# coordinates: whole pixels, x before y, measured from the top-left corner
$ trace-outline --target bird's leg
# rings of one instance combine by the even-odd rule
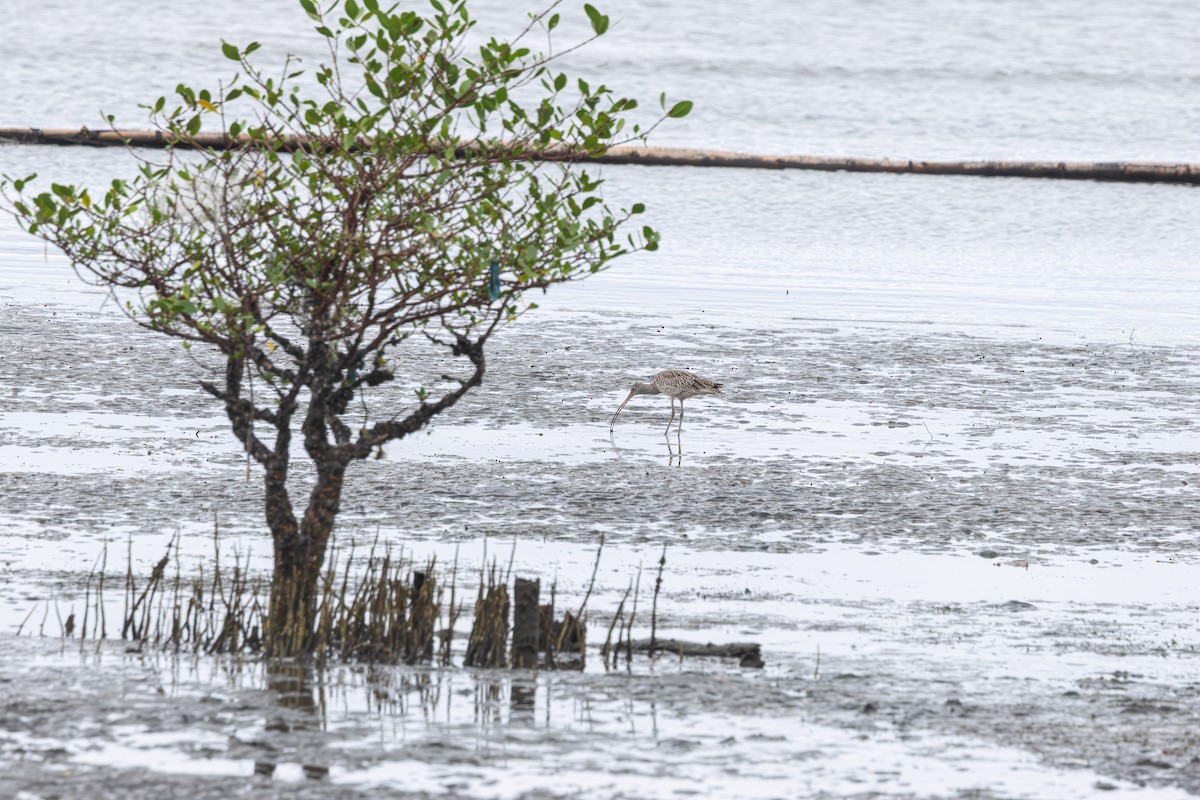
[[[671,396],[671,407],[672,413],[666,429],[665,434],[669,433],[670,429],[675,417],[675,399]]]
[[[681,431],[683,419],[683,399],[681,398],[679,402],[680,404],[680,418],[678,426],[678,430]]]

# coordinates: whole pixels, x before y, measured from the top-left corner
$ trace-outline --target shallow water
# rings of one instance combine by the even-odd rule
[[[360,468],[344,503],[340,539],[367,544],[377,535],[421,559],[477,564],[514,544],[517,573],[556,578],[565,598],[583,594],[600,533],[607,541],[594,599],[596,638],[636,569],[668,550],[660,635],[763,643],[769,666],[761,676],[698,660],[638,664],[632,680],[602,673],[520,679],[438,674],[469,696],[433,711],[338,709],[313,729],[244,740],[286,711],[252,679],[199,718],[177,691],[161,697],[116,645],[100,659],[126,686],[116,696],[84,679],[96,664],[55,657],[59,644],[6,637],[14,668],[41,652],[34,685],[10,679],[0,751],[19,787],[88,785],[99,778],[154,795],[201,770],[214,797],[250,779],[260,790],[338,792],[387,786],[481,797],[515,797],[534,791],[575,796],[790,796],[797,790],[948,798],[979,789],[998,797],[1061,797],[1108,786],[1143,796],[1138,784],[1194,791],[1196,627],[1195,438],[1190,414],[1196,370],[1193,346],[1039,341],[1037,336],[963,334],[928,325],[793,320],[762,329],[713,324],[689,331],[680,356],[660,353],[661,328],[635,313],[602,317],[554,311],[507,334],[493,354],[491,380],[454,415]],[[153,337],[133,337],[102,314],[64,311],[70,326],[48,326],[44,310],[17,306],[14,328],[41,333],[22,358],[2,361],[20,409],[0,413],[5,536],[0,541],[0,619],[52,634],[108,541],[114,562],[128,539],[144,571],[179,533],[186,565],[205,563],[214,512],[226,542],[268,566],[255,483],[202,395],[182,391],[202,367]],[[606,429],[632,368],[604,364],[616,347],[627,365],[688,366],[727,381],[726,396],[691,400],[681,433],[663,436],[667,405],[641,397]],[[408,670],[383,670],[358,688],[358,707],[380,682],[424,680]],[[475,709],[478,683],[499,684],[495,717]],[[130,387],[124,375],[157,371],[166,379]],[[59,699],[27,713],[38,685]],[[534,697],[532,731],[527,707],[513,711],[512,693]],[[104,363],[101,388],[75,365]],[[139,698],[136,714],[100,714],[92,709],[126,705]],[[322,780],[303,779],[303,763],[330,769]],[[272,776],[252,778],[256,762],[279,764]],[[212,680],[200,675],[188,691],[213,693]],[[42,366],[37,383],[22,379],[30,362]],[[79,361],[53,358],[71,346]]]
[[[612,34],[571,61],[588,76],[642,99],[648,115],[661,91],[698,102],[693,115],[662,132],[659,142],[764,152],[820,153],[909,158],[1039,158],[1055,160],[1195,160],[1200,129],[1200,8],[1184,0],[1146,0],[1133,5],[1117,0],[1060,0],[1011,8],[976,0],[766,2],[748,14],[741,5],[710,0],[700,2],[615,0],[597,5],[613,20]],[[77,0],[52,0],[6,16],[0,59],[11,79],[0,115],[0,125],[55,127],[98,126],[101,109],[126,127],[137,127],[144,115],[136,106],[172,92],[180,80],[214,86],[234,72],[213,43],[261,41],[263,63],[275,63],[290,51],[314,64],[326,53],[291,0],[259,0],[249,15],[236,0],[210,0],[200,16],[183,6],[157,9],[152,16],[133,0],[114,0],[101,6]],[[542,7],[481,0],[470,3],[482,31],[513,35],[526,23],[522,11]],[[559,50],[586,32],[586,22],[578,7],[564,9]]]
[[[762,643],[768,667],[758,673],[702,659],[635,661],[629,673],[502,675],[430,670],[333,670],[296,693],[253,665],[160,659],[53,639],[106,546],[147,571],[177,535],[185,568],[210,558],[212,529],[265,568],[259,493],[218,409],[195,386],[212,366],[134,328],[54,254],[0,222],[0,793],[42,797],[282,796],[653,797],[855,797],[1177,797],[1200,791],[1196,507],[1200,273],[1196,272],[1191,188],[893,176],[718,172],[607,167],[609,199],[646,201],[665,248],[545,297],[541,309],[496,339],[486,384],[430,429],[356,469],[338,530],[343,545],[383,538],[416,557],[474,565],[514,547],[516,570],[555,579],[566,598],[584,594],[601,533],[606,540],[593,607],[596,641],[631,577],[667,551],[660,635]],[[656,142],[773,151],[895,156],[1194,159],[1200,93],[1197,9],[1191,4],[1051,3],[1001,17],[989,3],[932,1],[924,4],[767,5],[754,15],[724,4],[632,4],[610,7],[620,34],[579,62],[624,89],[696,99],[697,112]],[[43,3],[1,33],[0,64],[13,76],[0,124],[81,125],[101,106],[136,125],[136,105],[183,79],[223,75],[217,37],[316,55],[289,3],[266,4],[252,17],[216,0],[201,17],[161,8],[148,31],[142,5]],[[0,146],[0,171],[98,183],[129,168],[113,151]],[[666,437],[667,402],[636,398],[609,433],[608,420],[630,384],[664,368],[688,368],[726,383],[724,396],[689,400],[681,432]],[[414,358],[391,403],[454,367]]]
[[[1180,790],[1138,788],[1144,783],[1197,788],[1187,757],[1195,737],[1194,636],[1180,637],[1195,616],[1189,573],[1151,557],[1121,557],[1109,563],[1049,557],[1019,568],[994,558],[884,553],[834,546],[810,554],[723,554],[719,566],[706,554],[673,547],[668,556],[663,635],[753,638],[767,643],[768,667],[758,673],[698,659],[637,660],[631,672],[516,674],[383,668],[341,668],[306,678],[287,671],[264,674],[260,665],[122,653],[120,647],[8,638],[0,686],[25,686],[6,699],[0,757],[10,765],[0,786],[83,790],[102,779],[139,798],[193,784],[192,791],[216,797],[252,785],[256,791],[339,797],[405,791],[474,796],[669,797],[678,793],[767,797],[806,795],[958,796],[1041,797],[1083,796],[1101,787],[1127,797],[1182,797]],[[522,542],[517,569],[559,569],[569,593],[587,569],[588,554],[570,544]],[[628,571],[646,551],[618,546],[606,552],[600,585]],[[613,607],[615,594],[601,591],[593,607]],[[460,553],[469,562],[480,555],[478,544]],[[1143,600],[1150,585],[1159,593],[1152,605]]]

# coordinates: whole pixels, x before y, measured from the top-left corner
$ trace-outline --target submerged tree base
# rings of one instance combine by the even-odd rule
[[[219,537],[215,537],[211,572],[202,565],[194,575],[184,575],[176,541],[143,581],[135,577],[130,554],[123,581],[120,639],[130,643],[130,649],[213,655],[275,656],[267,630],[303,645],[300,655],[322,663],[332,661],[379,664],[453,664],[456,626],[465,607],[458,594],[459,564],[443,569],[434,559],[421,563],[376,541],[367,552],[334,549],[320,578],[314,613],[316,624],[309,630],[302,618],[289,614],[282,622],[271,620],[272,585],[268,577],[250,571],[246,558],[235,554],[230,565],[220,552]],[[480,569],[470,631],[463,641],[462,664],[467,667],[583,670],[587,659],[588,601],[594,588],[595,572],[579,607],[556,613],[557,587],[550,586],[549,604],[540,604],[540,581],[516,577],[494,561]],[[108,626],[113,578],[106,574],[107,553],[86,581],[82,613],[72,607],[65,619],[57,615],[61,636],[98,642],[112,638]],[[635,601],[640,578],[626,592],[608,627],[608,637],[599,653],[604,669],[616,668],[623,648],[627,665],[634,652],[714,656],[742,655],[710,646],[708,650],[689,648],[684,652],[670,639],[648,649],[632,638],[635,614],[626,612],[631,590]],[[657,622],[652,618],[650,636],[654,641]],[[39,631],[44,635],[48,606]],[[596,553],[598,567],[604,541]]]
[[[333,658],[350,661],[404,663],[435,660],[435,648],[442,663],[448,663],[456,613],[453,609],[457,568],[452,568],[449,595],[436,577],[437,565],[434,560],[419,566],[410,558],[374,544],[365,555],[334,550],[320,578],[311,628],[303,615],[287,613],[294,605],[282,603],[284,617],[272,620],[273,586],[265,577],[251,577],[245,560],[235,555],[232,566],[223,564],[219,550],[215,553],[213,571],[207,576],[202,568],[195,576],[184,576],[176,553],[174,575],[166,575],[172,552],[159,561],[144,584],[139,585],[130,567],[126,572],[122,638],[143,647],[198,653],[274,654],[270,636],[283,637],[295,646],[290,650],[322,660]],[[102,572],[93,580],[99,588],[92,602],[93,618],[99,620],[104,604],[102,589],[105,579]],[[85,619],[80,637],[104,638],[103,628],[89,627]],[[441,626],[443,604],[448,602],[452,609]]]

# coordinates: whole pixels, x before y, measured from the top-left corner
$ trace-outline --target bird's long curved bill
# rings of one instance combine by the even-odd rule
[[[612,430],[618,417],[622,410],[629,401],[635,395],[632,391],[628,397],[622,402],[614,414],[610,421],[610,430]]]

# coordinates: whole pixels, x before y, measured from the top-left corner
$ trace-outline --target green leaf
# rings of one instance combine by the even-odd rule
[[[222,45],[221,46],[222,52],[229,60],[240,61],[240,54],[238,48],[231,44],[222,41]]]
[[[549,18],[547,29],[552,30],[559,24],[560,18],[559,14],[555,13]]]
[[[353,20],[359,16],[360,10],[355,0],[346,0],[345,4],[345,9],[348,16]]]
[[[668,117],[673,118],[680,118],[684,117],[692,110],[693,104],[691,101],[680,101],[674,105],[668,113]]]
[[[593,6],[589,4],[585,4],[584,9],[591,23],[592,29],[597,35],[601,35],[605,33],[609,25],[609,20],[607,16],[603,15]]]
[[[644,213],[645,209],[644,204],[640,203],[635,203],[632,207],[630,213],[634,215]]]

